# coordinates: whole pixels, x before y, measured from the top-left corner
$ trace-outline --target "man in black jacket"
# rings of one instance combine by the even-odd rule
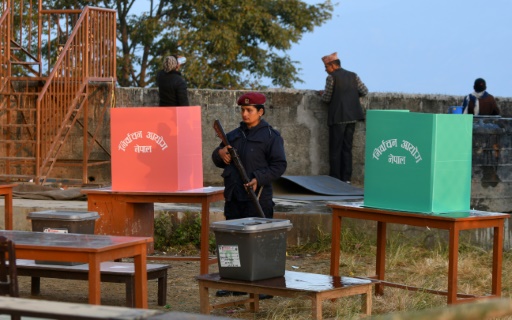
[[[329,175],[347,183],[350,183],[352,172],[352,148],[354,131],[356,122],[364,119],[364,113],[359,98],[368,95],[368,89],[356,74],[341,68],[341,64],[336,52],[321,58],[325,65],[325,69],[328,74],[326,81],[325,90],[321,93],[323,102],[328,103],[329,148],[329,155],[330,171]]]
[[[167,56],[164,60],[163,70],[159,71],[156,78],[156,81],[159,88],[160,106],[189,106],[187,91],[187,84],[179,71],[180,65],[176,56]]]

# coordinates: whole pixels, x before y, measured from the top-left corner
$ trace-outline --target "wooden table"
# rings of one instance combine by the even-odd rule
[[[146,257],[147,243],[152,241],[152,238],[144,237],[130,237],[95,235],[50,233],[21,231],[6,231],[0,230],[0,235],[12,240],[15,244],[16,256],[19,259],[42,260],[73,262],[83,262],[89,264],[88,280],[89,284],[89,304],[101,304],[101,262],[133,257],[135,270],[135,307],[140,308],[148,308]]]
[[[350,218],[377,221],[377,238],[376,275],[371,277],[380,280],[376,285],[376,294],[383,294],[383,286],[386,285],[411,290],[421,290],[435,294],[446,295],[448,304],[501,296],[502,258],[504,227],[504,220],[510,216],[508,214],[473,210],[463,213],[439,214],[424,214],[369,208],[358,205],[349,205],[333,203],[327,205],[332,208],[332,236],[330,273],[334,276],[339,275],[340,253],[340,241],[342,218]],[[391,223],[448,230],[449,234],[448,281],[448,288],[447,292],[412,287],[384,281],[385,277],[386,231],[387,223]],[[493,247],[492,282],[491,295],[480,297],[473,295],[457,293],[459,233],[461,230],[480,229],[483,228],[494,228]]]
[[[5,218],[4,219],[5,229],[8,230],[12,230],[13,228],[13,187],[17,186],[15,184],[0,184],[0,195],[4,195],[4,214]]]
[[[258,311],[259,307],[259,294],[263,294],[296,298],[302,296],[308,297],[312,303],[312,313],[313,319],[322,319],[322,302],[326,300],[335,299],[348,296],[357,295],[362,295],[362,314],[371,315],[372,303],[372,289],[373,283],[369,280],[309,273],[289,271],[285,271],[284,277],[279,277],[255,281],[247,281],[222,278],[218,273],[196,276],[199,284],[201,314],[210,314],[211,310],[220,308],[248,303],[250,304],[250,309],[254,312]],[[234,291],[245,292],[250,294],[248,299],[241,300],[215,305],[211,305],[209,299],[209,288]]]
[[[88,196],[88,210],[98,212],[100,217],[95,223],[95,234],[101,234],[135,236],[154,237],[154,203],[201,203],[200,257],[151,257],[151,260],[200,260],[200,274],[208,274],[209,265],[217,262],[216,258],[209,258],[209,245],[210,203],[224,200],[223,187],[207,187],[191,190],[171,192],[149,192],[115,191],[110,188],[85,189],[81,191]],[[153,252],[153,242],[148,247],[148,254]]]

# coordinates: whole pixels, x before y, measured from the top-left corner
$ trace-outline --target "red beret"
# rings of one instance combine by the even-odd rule
[[[263,94],[255,92],[251,92],[243,95],[238,98],[237,103],[239,105],[264,105],[266,98]]]

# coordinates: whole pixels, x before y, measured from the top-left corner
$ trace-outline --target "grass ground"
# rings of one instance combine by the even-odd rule
[[[447,285],[447,243],[443,236],[422,230],[414,234],[388,229],[386,280],[421,287],[446,291]],[[175,311],[191,313],[200,313],[197,282],[195,281],[199,268],[199,263],[195,261],[173,261],[169,272],[167,306],[157,306],[157,281],[149,281],[149,308],[165,311]],[[458,267],[459,271],[458,291],[464,293],[486,295],[491,291],[491,275],[492,253],[483,245],[473,243],[467,233],[461,232]],[[345,222],[342,234],[342,250],[340,260],[340,274],[347,276],[370,276],[374,274],[375,266],[375,238],[372,233]],[[386,287],[384,296],[373,296],[372,315],[383,316],[399,312],[424,312],[433,308],[446,308],[446,297],[420,292],[412,292]],[[214,310],[213,315],[241,319],[310,319],[311,304],[301,299],[276,298],[260,302],[260,312],[253,314],[242,307]],[[318,240],[299,247],[288,248],[286,263],[286,269],[329,275],[331,238],[329,234],[319,234]],[[88,292],[87,281],[81,281],[54,279],[41,279],[41,296],[30,296],[30,278],[20,277],[20,293],[22,297],[29,298],[84,303],[88,302]],[[169,230],[171,226],[159,224],[155,226],[156,237],[160,232],[162,239],[154,239],[166,247],[166,254],[177,255],[197,256],[199,223],[191,217],[191,223]],[[359,319],[360,305],[359,296],[324,302],[324,319]],[[125,289],[123,284],[104,283],[102,287],[102,305],[125,306]],[[510,302],[512,297],[512,251],[504,251],[503,255],[502,296]],[[212,299],[225,303],[228,298],[217,298],[212,295]],[[512,316],[497,316],[491,319],[512,319]],[[212,265],[209,272],[217,272],[216,265]],[[416,316],[395,319],[421,319]],[[455,318],[431,317],[427,320]],[[212,237],[211,249],[216,247]],[[502,311],[512,310],[503,306]],[[483,317],[470,319],[488,319]],[[460,317],[465,320],[470,318]]]
[[[447,249],[442,239],[431,242],[428,246],[424,244],[424,239],[412,238],[405,234],[395,233],[389,236],[387,255],[387,280],[431,289],[446,290],[447,276]],[[174,261],[169,263],[167,306],[157,306],[157,281],[150,281],[148,286],[149,308],[175,312],[200,313],[200,307],[197,283],[195,279],[199,269],[199,263],[195,261]],[[491,267],[492,253],[463,239],[459,257],[459,292],[484,295],[490,292]],[[375,273],[375,240],[368,237],[360,230],[346,229],[343,234],[340,274],[350,276],[369,276]],[[261,301],[259,312],[253,313],[242,307],[233,307],[214,310],[212,315],[240,319],[288,319],[295,320],[310,319],[311,311],[311,304],[300,298],[294,299],[275,297],[274,299]],[[422,311],[446,307],[446,297],[420,292],[413,292],[387,287],[383,296],[373,296],[372,314],[378,316],[389,315],[389,313]],[[329,274],[330,262],[330,235],[322,235],[318,241],[300,247],[288,248],[285,270],[292,270],[323,274]],[[87,281],[51,279],[41,279],[41,296],[30,296],[30,278],[20,277],[20,293],[22,297],[48,300],[87,303]],[[324,319],[358,319],[361,303],[360,297],[348,297],[333,302],[327,301],[323,303]],[[125,306],[125,289],[123,284],[102,283],[102,304],[120,306]],[[503,253],[502,295],[509,300],[512,295],[512,252],[508,251]],[[194,255],[195,246],[173,248],[179,252],[166,254],[179,254]],[[212,291],[211,298],[216,304],[230,301],[231,297],[215,298]],[[212,265],[209,272],[217,272],[217,265]],[[428,320],[453,318],[427,317]],[[416,316],[396,319],[421,319]],[[467,316],[458,319],[469,320]],[[484,317],[471,319],[480,320]],[[495,319],[509,319],[504,317]]]

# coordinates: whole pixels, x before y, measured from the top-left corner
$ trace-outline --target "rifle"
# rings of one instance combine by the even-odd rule
[[[250,182],[249,178],[239,156],[237,152],[230,144],[219,120],[215,120],[213,127],[216,132],[218,136],[222,141],[225,146],[228,146],[228,150],[230,154],[232,160],[238,170],[244,184],[244,185]],[[255,206],[260,217],[265,218],[265,215],[262,209],[258,199],[252,187],[246,187],[246,191],[247,191],[252,201]]]

